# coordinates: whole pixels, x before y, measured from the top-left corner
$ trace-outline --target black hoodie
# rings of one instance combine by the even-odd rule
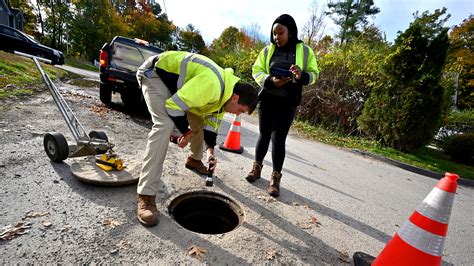
[[[271,28],[270,40],[275,46],[275,50],[270,61],[270,67],[277,67],[287,69],[296,62],[296,44],[303,42],[297,38],[298,34],[296,23],[290,15],[283,14],[274,21]],[[264,86],[266,88],[260,96],[260,101],[270,101],[278,105],[283,104],[296,106],[301,103],[302,93],[302,86],[309,83],[309,75],[303,72],[302,77],[295,83],[289,82],[280,88],[276,87],[272,81],[271,76],[266,79]],[[277,46],[273,38],[273,26],[277,23],[282,24],[288,28],[289,37],[286,45],[282,47]]]

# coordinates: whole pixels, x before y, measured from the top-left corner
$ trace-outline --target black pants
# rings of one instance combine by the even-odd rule
[[[256,147],[256,161],[263,162],[265,156],[268,150],[270,141],[272,141],[272,154],[273,170],[276,171],[281,172],[283,165],[286,151],[285,146],[287,136],[291,125],[296,113],[297,106],[291,106],[262,101],[259,107],[259,125],[260,135]]]

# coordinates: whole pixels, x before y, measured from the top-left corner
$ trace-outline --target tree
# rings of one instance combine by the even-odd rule
[[[384,80],[375,86],[369,98],[365,103],[363,112],[358,121],[360,128],[365,134],[378,140],[384,144],[402,151],[409,151],[424,146],[432,140],[438,129],[443,113],[444,90],[440,83],[442,74],[442,70],[449,45],[447,33],[449,29],[443,26],[449,17],[442,18],[446,11],[444,7],[442,10],[437,10],[431,15],[427,10],[419,16],[418,13],[414,13],[415,19],[410,25],[408,29],[397,37],[392,53],[385,59],[384,68]]]
[[[459,25],[453,28],[449,36],[450,44],[450,48],[448,52],[447,61],[444,70],[451,78],[449,84],[455,85],[457,80],[457,107],[462,110],[474,108],[474,27],[474,16],[472,15],[466,19]],[[451,73],[454,75],[449,75]]]
[[[176,44],[177,44],[179,50],[189,51],[194,53],[198,53],[206,55],[208,54],[206,46],[204,41],[201,35],[199,30],[195,29],[195,28],[192,24],[188,24],[185,30],[180,30]]]
[[[211,49],[216,52],[232,53],[236,53],[241,50],[251,48],[253,45],[251,38],[247,35],[246,35],[244,31],[232,26],[230,26],[223,31],[219,38],[215,39],[211,45]]]
[[[33,11],[33,7],[29,4],[27,3],[30,1],[24,0],[11,0],[10,2],[11,6],[18,9],[22,12],[25,19],[23,31],[28,34],[35,36],[39,35],[38,34],[37,23],[36,25],[37,20],[36,16]]]
[[[39,2],[42,2],[43,7],[46,14],[45,25],[46,36],[51,47],[56,48],[62,49],[63,48],[69,26],[70,21],[72,21],[72,14],[70,5],[66,2],[60,1],[36,0]]]
[[[306,44],[315,49],[316,44],[321,40],[324,34],[325,26],[326,26],[324,22],[325,18],[326,18],[327,14],[324,10],[319,11],[318,4],[316,1],[313,1],[310,8],[310,18],[303,27],[302,31],[301,38]]]
[[[251,83],[253,80],[251,73],[251,68],[257,56],[260,49],[257,49],[252,40],[245,32],[242,28],[241,30],[231,26],[226,28],[218,38],[214,40],[210,48],[210,56],[218,65],[229,68],[233,68],[236,74],[244,80]]]
[[[262,35],[260,25],[256,23],[249,24],[251,25],[246,26],[242,29],[243,33],[249,37],[251,41],[257,49],[262,49],[265,45],[268,39],[268,36],[266,36]]]
[[[71,24],[71,31],[70,38],[75,52],[86,57],[87,59],[92,60],[98,58],[99,50],[103,44],[110,41],[115,35],[125,35],[129,31],[128,27],[108,0],[88,1],[90,0],[79,0],[75,5],[75,14]]]
[[[368,24],[367,17],[372,16],[380,12],[379,8],[374,6],[374,0],[343,0],[336,2],[329,2],[328,6],[330,10],[327,14],[332,16],[335,23],[341,27],[338,37],[340,37],[340,42],[341,46],[344,42],[349,42],[353,39],[360,34],[360,28]]]

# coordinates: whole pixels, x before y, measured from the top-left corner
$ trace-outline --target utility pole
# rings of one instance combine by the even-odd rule
[[[168,15],[168,13],[166,9],[165,0],[163,0],[163,5],[165,13]]]

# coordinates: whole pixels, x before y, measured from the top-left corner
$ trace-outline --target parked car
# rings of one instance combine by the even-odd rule
[[[64,54],[62,52],[46,46],[39,43],[30,36],[16,29],[9,27],[5,25],[0,25],[0,49],[9,52],[17,51],[33,55],[51,60],[51,63],[61,65],[65,62],[64,58]]]
[[[139,67],[145,60],[151,56],[159,54],[164,51],[157,47],[151,45],[146,41],[138,39],[132,39],[120,36],[115,36],[110,43],[105,43],[100,51],[100,100],[107,105],[111,104],[112,93],[120,93],[123,104],[130,108],[138,108],[146,106],[143,99],[142,93],[136,78],[136,73]]]

